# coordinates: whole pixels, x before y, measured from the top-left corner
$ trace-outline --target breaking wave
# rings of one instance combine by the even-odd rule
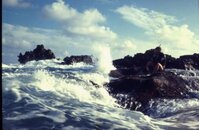
[[[68,130],[75,129],[141,129],[139,130],[148,129],[158,130],[165,129],[198,129],[199,113],[199,92],[195,88],[199,88],[199,71],[170,70],[183,77],[188,83],[192,93],[196,96],[190,99],[175,99],[171,100],[167,99],[163,99],[151,100],[148,113],[147,115],[137,111],[133,111],[121,108],[116,102],[116,101],[108,92],[107,88],[102,86],[109,81],[108,71],[112,70],[111,64],[107,69],[104,63],[108,63],[110,57],[108,57],[107,61],[100,61],[96,64],[92,65],[88,65],[81,63],[70,65],[60,65],[61,61],[54,59],[55,60],[32,61],[24,65],[14,64],[7,65],[2,63],[3,70],[2,75],[3,109],[2,107],[3,117],[3,128],[12,130],[31,129],[37,130],[50,129]],[[107,56],[105,53],[102,57]]]

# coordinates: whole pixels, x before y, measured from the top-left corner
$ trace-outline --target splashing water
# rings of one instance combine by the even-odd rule
[[[104,54],[100,55],[100,53],[104,51],[110,53],[109,49],[105,47],[105,50],[103,47],[97,51],[99,55],[99,62],[97,66],[93,65],[86,65],[82,63],[67,66],[58,64],[62,61],[54,60],[46,60],[37,62],[33,61],[23,65],[14,64],[10,65],[3,65],[2,81],[3,99],[3,105],[2,109],[3,115],[3,126],[5,130],[12,130],[33,129],[35,130],[50,129],[69,130],[74,129],[87,129],[91,130],[98,129],[136,129],[141,130],[145,129],[153,130],[176,129],[198,129],[199,102],[198,98],[175,100],[167,100],[163,99],[159,100],[154,100],[150,102],[151,106],[149,116],[137,111],[131,111],[126,109],[122,109],[115,101],[117,101],[111,96],[110,96],[107,90],[103,85],[104,83],[109,82],[109,78],[107,74],[108,70],[110,70],[112,65],[111,62],[105,62],[111,60],[111,56],[107,59],[102,57],[109,57]],[[187,80],[193,80],[197,87],[198,71],[194,71],[193,75],[187,72],[179,70],[173,70]],[[90,81],[92,81],[100,86],[99,87],[95,87]],[[103,62],[107,63],[107,66],[104,66]]]
[[[109,47],[105,45],[105,46],[100,45],[96,45],[92,47],[94,48],[93,49],[96,56],[98,58],[97,65],[98,70],[104,73],[105,74],[107,74],[111,71],[109,70],[114,70],[115,68],[112,64],[112,59],[110,49]]]

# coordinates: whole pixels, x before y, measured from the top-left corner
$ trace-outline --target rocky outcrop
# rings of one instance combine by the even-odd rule
[[[66,57],[64,58],[64,62],[62,64],[70,65],[68,64],[70,64],[82,62],[88,64],[93,64],[92,56],[86,55],[82,55],[78,56],[74,56]]]
[[[124,74],[126,69],[131,70],[131,74],[140,74],[147,73],[145,67],[148,61],[150,60],[153,49],[149,49],[151,50],[148,50],[144,53],[139,53],[134,55],[134,57],[128,55],[121,59],[118,59],[113,61],[113,65],[119,70],[116,71],[124,72]],[[197,69],[199,69],[199,52],[197,55],[196,53],[192,55],[186,55],[178,57],[180,58],[175,58],[170,55],[167,55],[166,53],[166,68],[171,69],[171,68],[182,69],[186,69],[187,67],[191,67]]]
[[[51,59],[55,58],[55,56],[53,52],[49,49],[45,49],[43,45],[37,45],[37,47],[32,51],[26,51],[24,55],[21,53],[20,53],[18,57],[18,61],[22,64],[24,64],[28,62],[29,61],[36,60],[36,61],[40,60]]]
[[[126,56],[122,59],[118,59],[113,61],[113,65],[118,69],[112,71],[108,74],[112,77],[117,78],[112,80],[108,83],[106,85],[109,89],[110,94],[114,96],[119,104],[124,107],[134,110],[138,110],[143,112],[147,109],[147,105],[150,100],[159,99],[175,99],[190,98],[191,95],[187,87],[188,83],[183,79],[179,76],[173,73],[168,71],[164,71],[157,73],[151,74],[146,71],[146,64],[151,58],[152,52],[153,54],[153,49],[149,49],[144,53],[140,53],[136,54],[132,57],[133,56]],[[175,58],[170,55],[166,55],[166,69],[199,69],[199,54],[188,55],[180,56],[179,58]]]
[[[199,52],[197,55],[196,53],[192,55],[186,55],[180,56],[180,57],[176,59],[170,56],[167,56],[167,63],[166,68],[172,68],[181,69],[185,69],[191,67],[197,69],[199,69]]]
[[[186,82],[180,77],[171,72],[160,72],[162,73],[158,73],[151,75],[148,76],[144,75],[138,75],[124,76],[120,78],[112,80],[106,85],[109,89],[110,94],[112,95],[118,99],[118,103],[127,108],[134,110],[138,107],[138,102],[142,107],[139,109],[143,109],[151,99],[156,99],[160,98],[167,99],[174,99],[187,98],[188,96],[188,89],[186,86]],[[116,97],[121,94],[126,95],[126,99],[120,99],[123,97]]]
[[[35,61],[49,59],[54,59],[55,57],[54,53],[49,49],[45,49],[43,45],[37,45],[37,47],[32,51],[26,51],[24,55],[21,52],[18,57],[18,61],[22,64],[24,64],[28,62],[28,61],[37,60]],[[61,64],[70,65],[70,64],[82,62],[88,64],[93,64],[93,61],[92,56],[86,55],[81,55],[77,56],[72,56],[68,57],[68,56],[63,59],[64,63],[63,61]]]

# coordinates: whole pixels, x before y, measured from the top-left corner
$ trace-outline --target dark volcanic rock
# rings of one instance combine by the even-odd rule
[[[124,73],[122,72],[126,73],[126,69],[130,69],[131,70],[131,74],[142,74],[147,73],[145,67],[147,63],[150,59],[153,52],[153,49],[149,49],[151,50],[148,50],[144,53],[138,53],[134,55],[134,57],[128,55],[121,59],[118,59],[113,61],[113,65],[117,68],[119,72]],[[173,68],[180,69],[185,69],[186,64],[188,64],[194,68],[197,69],[199,69],[199,54],[188,55],[180,56],[179,58],[175,58],[170,55],[167,55],[166,53],[166,67],[164,67],[169,69]]]
[[[183,61],[184,63],[188,63],[187,62],[191,64],[194,68],[199,69],[199,52],[197,55],[196,53],[192,55],[186,55],[182,56],[181,55],[179,59]]]
[[[152,50],[147,50],[144,54],[142,53],[138,53],[134,55],[134,57],[127,55],[129,56],[126,56],[122,59],[118,59],[113,61],[113,65],[118,69],[116,70],[123,74],[124,72],[124,74],[129,73],[134,75],[137,74],[142,74],[147,73],[146,69],[145,67],[148,61],[150,61],[154,49],[150,49]]]
[[[185,55],[181,56],[178,58],[173,58],[172,56],[168,55],[167,54],[166,64],[166,68],[173,69],[171,68],[182,69],[186,69],[186,65],[189,65],[196,69],[199,69],[199,54],[196,54],[196,53],[192,55]]]
[[[67,64],[68,65],[74,63],[83,62],[87,64],[93,64],[93,61],[91,56],[87,55],[82,55],[78,56],[74,56],[66,57],[64,59],[64,63],[61,64]]]
[[[26,51],[24,55],[23,55],[20,53],[18,57],[18,61],[22,64],[24,64],[29,61],[36,60],[36,61],[40,60],[51,59],[55,58],[55,56],[53,52],[49,49],[48,50],[43,47],[45,46],[41,45],[37,45],[37,47],[32,51]]]
[[[110,71],[109,75],[118,79],[112,80],[106,85],[109,89],[110,94],[117,98],[118,103],[126,108],[129,108],[134,110],[138,110],[144,112],[144,110],[151,99],[178,99],[191,97],[187,87],[188,83],[179,76],[171,72],[165,71],[153,74],[147,75],[149,72],[146,71],[146,65],[148,61],[150,61],[151,57],[153,54],[153,49],[149,49],[144,53],[139,53],[134,55],[134,57],[130,56],[126,56],[122,59],[114,60],[113,65],[118,69]],[[183,69],[192,68],[199,69],[199,54],[180,56],[179,58],[175,58],[170,55],[166,55],[166,69]]]
[[[154,99],[162,98],[165,99],[173,99],[184,98],[188,97],[188,90],[186,86],[186,82],[180,77],[176,75],[171,72],[161,72],[163,73],[159,73],[149,76],[140,76],[136,75],[132,76],[125,76],[121,78],[109,81],[111,82],[107,84],[107,85],[111,94],[115,96],[119,94],[124,94],[128,95],[128,99],[125,103],[127,108],[134,109],[137,107],[136,103],[140,103],[143,107],[147,104],[149,100]],[[124,101],[119,101],[118,99],[119,104],[124,105]],[[133,103],[134,105],[131,104]]]

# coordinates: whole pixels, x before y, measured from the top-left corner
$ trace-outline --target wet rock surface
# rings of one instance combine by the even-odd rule
[[[116,78],[111,80],[106,85],[109,89],[110,94],[114,96],[117,100],[120,105],[126,108],[133,110],[138,110],[144,112],[150,100],[159,99],[177,99],[190,98],[188,83],[181,77],[172,72],[168,71],[164,71],[156,73],[150,73],[146,71],[146,64],[151,58],[152,52],[153,54],[153,49],[149,49],[144,53],[139,53],[134,55],[133,57],[128,55],[121,59],[114,60],[113,65],[118,69],[110,71],[109,76]],[[199,54],[188,55],[180,56],[179,58],[175,58],[171,56],[166,54],[166,64],[165,69],[199,69]]]
[[[113,96],[117,97],[118,94],[121,94],[128,95],[128,99],[124,101],[119,101],[120,99],[119,100],[118,98],[118,103],[122,105],[127,105],[124,107],[129,108],[134,110],[137,106],[136,102],[137,103],[141,104],[143,107],[152,99],[164,98],[165,99],[178,99],[187,98],[189,92],[187,87],[186,86],[186,82],[180,77],[176,75],[171,72],[160,72],[162,73],[158,73],[151,75],[148,76],[144,75],[136,75],[124,76],[117,79],[112,80],[106,85],[109,89],[109,91]],[[134,105],[131,104],[133,103]]]

